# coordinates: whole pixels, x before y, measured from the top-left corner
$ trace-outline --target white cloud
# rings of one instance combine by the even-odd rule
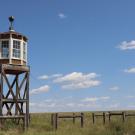
[[[39,76],[38,79],[42,80],[46,80],[50,78],[49,77],[48,75],[41,75],[43,76]]]
[[[79,89],[88,88],[100,85],[100,81],[99,80],[95,80],[96,76],[97,77],[99,76],[95,73],[91,73],[85,74],[81,72],[74,72],[69,74],[68,74],[64,76],[56,78],[54,81],[54,83],[58,83],[62,84],[62,88],[65,89]]]
[[[129,73],[135,73],[135,67],[133,68],[125,69],[124,72]]]
[[[122,50],[131,50],[135,49],[135,40],[134,40],[127,42],[128,41],[124,41],[117,47],[120,48]]]
[[[63,75],[61,74],[51,74],[53,75],[48,76],[50,75],[43,75],[38,77],[38,79],[43,80],[45,80],[53,78],[61,77]]]
[[[31,94],[35,94],[47,92],[51,89],[50,88],[48,85],[43,85],[45,86],[42,86],[36,89],[31,90],[30,93]]]
[[[95,102],[100,100],[105,101],[110,99],[110,97],[108,96],[105,96],[101,97],[88,97],[82,100],[84,102]]]
[[[87,81],[81,82],[78,83],[66,84],[61,87],[64,89],[81,89],[93,87],[97,86],[101,83],[99,81],[95,80],[91,80]]]
[[[54,74],[49,77],[54,78],[60,77],[63,75],[61,74]]]
[[[96,97],[92,97],[88,98],[89,97],[86,98],[81,101],[86,102],[95,102],[99,100],[100,99]]]
[[[67,81],[65,82],[72,81],[76,81],[76,82],[84,80],[96,78],[97,76],[97,74],[95,73],[84,74],[81,72],[75,72],[68,74],[62,77],[56,79],[54,82],[58,82],[59,83],[64,82]]]
[[[112,91],[118,91],[120,88],[118,86],[114,86],[109,89]]]
[[[63,13],[59,13],[58,15],[60,19],[65,19],[67,16]]]

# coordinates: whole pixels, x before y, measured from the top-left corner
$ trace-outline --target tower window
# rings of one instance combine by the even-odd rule
[[[20,41],[14,40],[13,41],[13,57],[18,58],[20,58]]]
[[[9,54],[9,41],[2,41],[2,43],[1,50],[2,48],[1,56],[5,58],[8,58]]]
[[[27,43],[23,42],[23,59],[26,60],[26,44]]]

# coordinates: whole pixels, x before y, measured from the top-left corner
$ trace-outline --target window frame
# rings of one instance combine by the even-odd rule
[[[12,44],[12,58],[14,58],[14,59],[21,59],[21,41],[20,40],[15,40],[13,39],[13,42],[12,42],[13,44]],[[16,42],[16,44],[13,43]],[[17,42],[19,42],[17,43]],[[18,43],[19,43],[19,44]]]
[[[6,39],[5,40],[1,40],[1,59],[9,59],[9,40]],[[5,55],[5,56],[3,54],[6,54],[6,53],[3,53],[4,51],[3,51],[3,48],[7,49],[7,56]],[[8,47],[3,47],[4,45],[3,42],[7,42],[8,44],[5,44],[5,46],[7,45]],[[6,51],[5,52],[6,52]]]
[[[26,51],[27,47],[27,43],[23,41],[23,60],[26,61],[27,57],[27,49]]]

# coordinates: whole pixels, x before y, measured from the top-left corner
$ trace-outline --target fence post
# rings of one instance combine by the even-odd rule
[[[103,124],[105,124],[106,120],[106,115],[104,111],[103,113]]]
[[[123,123],[124,121],[125,123],[125,112],[122,112]]]
[[[85,114],[81,113],[81,126],[83,129],[84,119],[84,115]]]
[[[109,111],[109,123],[111,120],[111,113]]]
[[[95,114],[93,112],[92,115],[93,125],[95,122]]]
[[[54,114],[52,112],[51,117],[51,124],[53,128],[54,126]]]
[[[75,113],[73,113],[73,124],[75,124]]]

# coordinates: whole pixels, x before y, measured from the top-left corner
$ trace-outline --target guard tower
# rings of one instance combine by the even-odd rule
[[[25,127],[28,127],[29,123],[29,77],[30,69],[28,65],[27,64],[27,41],[28,41],[27,37],[15,31],[13,27],[14,18],[12,15],[9,19],[10,24],[9,31],[7,32],[0,33],[0,119],[18,119],[18,120],[22,119]]]

